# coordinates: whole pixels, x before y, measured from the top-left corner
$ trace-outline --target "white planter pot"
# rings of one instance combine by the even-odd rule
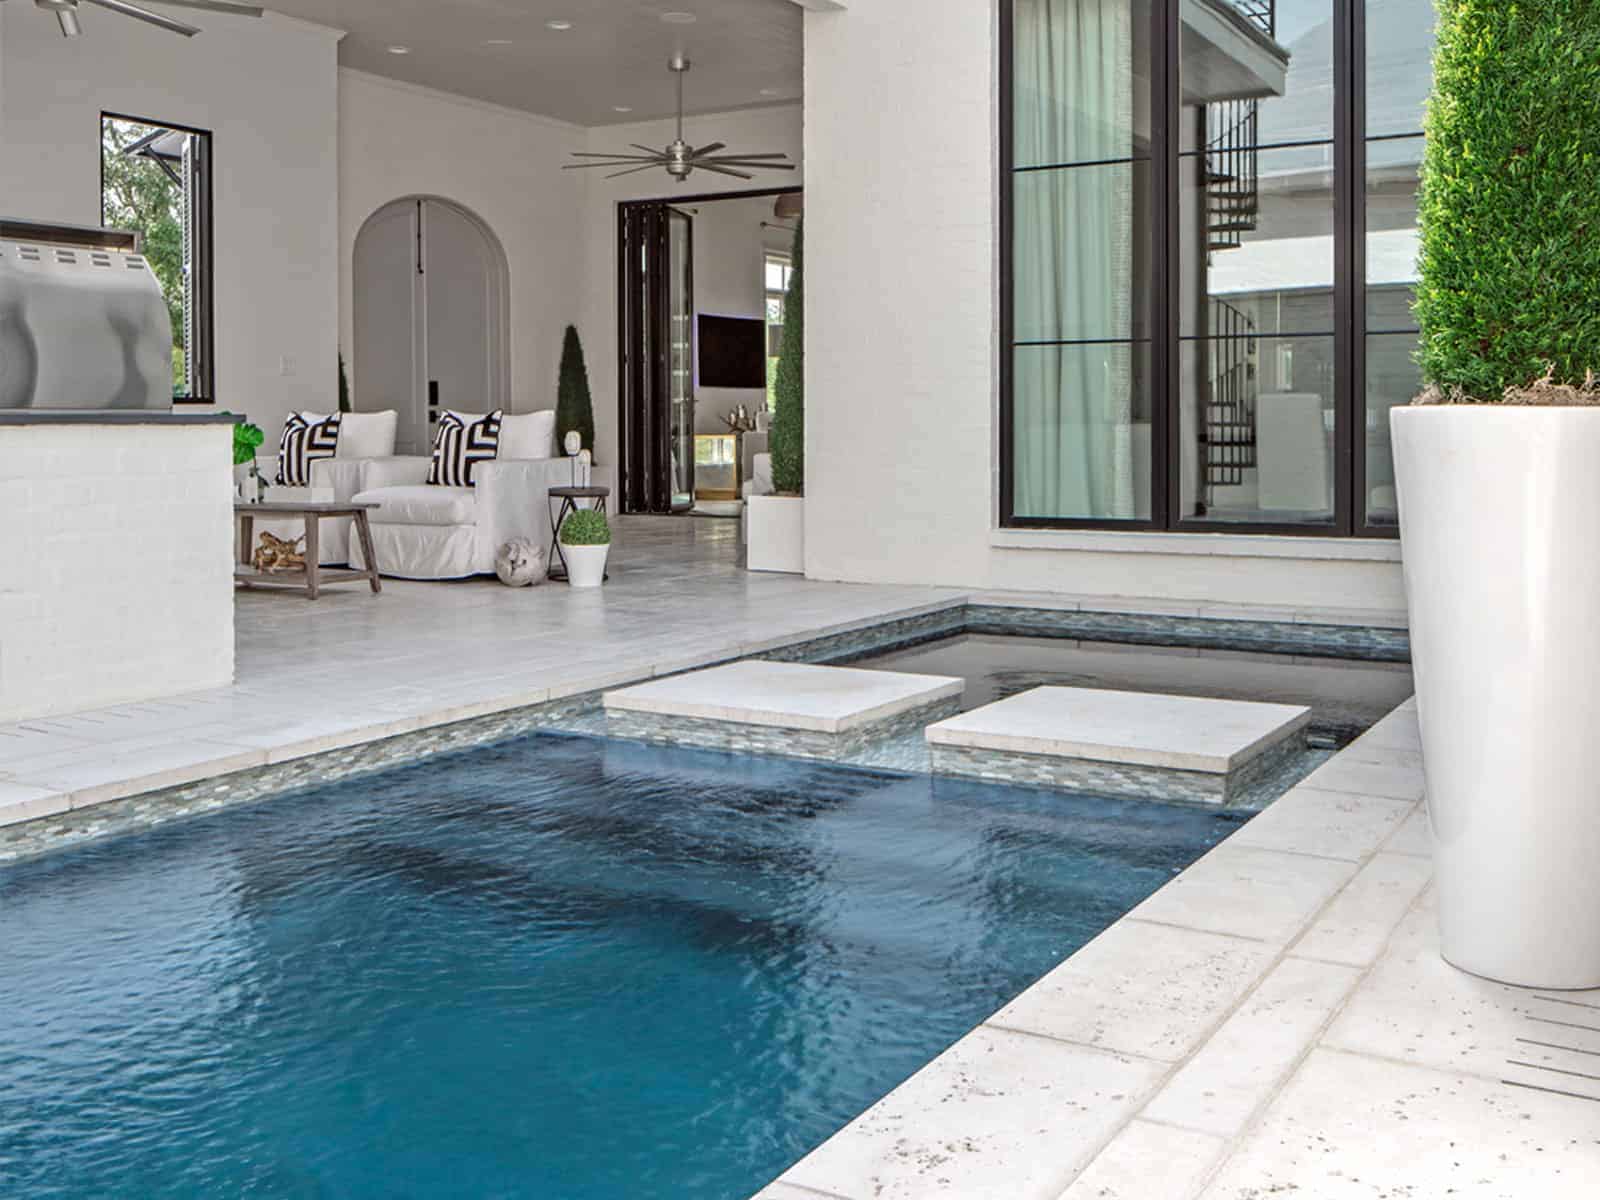
[[[805,568],[805,503],[802,496],[750,496],[746,502],[747,569],[754,571],[803,573]]]
[[[1550,989],[1600,987],[1600,518],[1600,408],[1398,407],[1391,414],[1415,679],[1432,825],[1443,957],[1464,970],[1503,982]]]
[[[609,545],[568,545],[562,542],[561,549],[567,568],[569,585],[576,588],[595,588],[601,586],[604,577]]]

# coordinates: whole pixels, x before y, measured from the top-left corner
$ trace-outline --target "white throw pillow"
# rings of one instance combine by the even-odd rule
[[[556,414],[553,409],[524,414],[506,414],[502,417],[498,457],[505,460],[549,459],[555,455],[554,441]]]
[[[397,435],[398,413],[394,409],[379,412],[365,413],[352,412],[343,414],[336,457],[343,459],[364,459],[394,456]]]

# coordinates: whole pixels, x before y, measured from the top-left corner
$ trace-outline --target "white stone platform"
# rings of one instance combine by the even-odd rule
[[[697,671],[607,693],[603,700],[608,711],[623,710],[667,716],[706,719],[827,733],[843,733],[945,699],[959,698],[965,681],[952,677],[910,674],[753,659]]]
[[[1082,788],[1129,795],[1210,802],[1228,801],[1288,753],[1301,749],[1311,712],[1307,707],[1086,688],[1040,687],[938,722],[925,730],[937,770],[1021,783]]]

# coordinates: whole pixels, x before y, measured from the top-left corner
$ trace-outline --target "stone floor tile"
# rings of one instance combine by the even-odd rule
[[[27,785],[0,778],[0,825],[13,824],[56,814],[67,810],[70,806],[70,794],[63,790]]]
[[[991,1024],[1171,1063],[1183,1060],[1269,968],[1273,956],[1271,948],[1239,938],[1126,920],[1113,925],[991,1017]]]
[[[1140,1115],[1154,1120],[1227,1138],[1240,1134],[1253,1114],[1305,1054],[1309,1052],[1331,1016],[1361,976],[1355,968],[1291,959],[1282,961],[1207,1043],[1170,1079]]]
[[[1062,1196],[1059,1200],[1189,1200],[1198,1192],[1212,1167],[1221,1159],[1227,1144],[1222,1138],[1136,1119],[1117,1134]]]
[[[1278,948],[1287,944],[1356,873],[1357,863],[1246,846],[1233,846],[1230,840],[1209,853],[1132,911],[1132,915],[1146,920],[1260,940]]]
[[[783,1181],[861,1200],[1055,1200],[1101,1146],[1138,1106],[1164,1070],[1159,1064],[984,1026],[970,1034],[794,1167]]]
[[[1377,849],[1399,826],[1413,809],[1415,802],[1329,791],[1301,784],[1275,801],[1228,840],[1231,846],[1250,846],[1360,861]]]
[[[1413,801],[1422,798],[1425,782],[1420,763],[1374,763],[1338,756],[1316,770],[1303,781],[1308,787]]]
[[[1319,1049],[1278,1097],[1257,1127],[1202,1194],[1204,1200],[1291,1200],[1593,1200],[1600,1182],[1600,1125],[1595,1104],[1514,1088],[1492,1081]]]
[[[1426,805],[1419,805],[1387,841],[1383,846],[1384,852],[1432,858],[1432,842]]]
[[[1382,853],[1375,855],[1335,899],[1291,949],[1295,956],[1366,967],[1378,959],[1400,922],[1432,878],[1432,863],[1426,858],[1400,854]]]

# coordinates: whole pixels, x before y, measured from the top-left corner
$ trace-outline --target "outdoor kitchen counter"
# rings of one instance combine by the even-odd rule
[[[230,684],[233,672],[233,426],[238,418],[217,412],[175,413],[160,409],[16,409],[0,410],[0,660],[0,721],[40,718]]]

